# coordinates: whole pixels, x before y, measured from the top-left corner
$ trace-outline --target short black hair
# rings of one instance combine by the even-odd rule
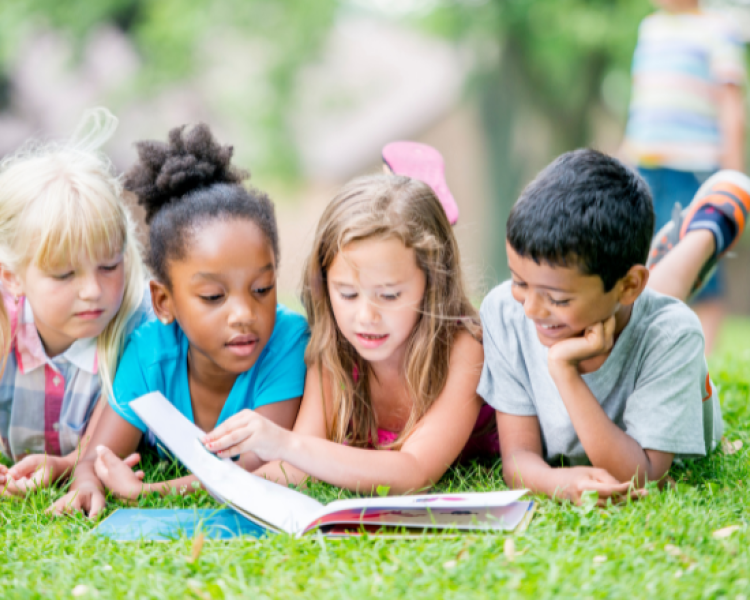
[[[507,239],[513,250],[521,256],[553,265],[576,266],[585,274],[599,276],[607,293],[635,264],[645,264],[654,230],[655,216],[650,192],[644,180],[635,172],[613,157],[591,149],[579,149],[562,155],[545,168],[524,190],[511,211],[507,224]]]
[[[238,169],[231,164],[233,147],[218,144],[207,125],[199,124],[190,128],[184,125],[170,130],[168,142],[144,141],[136,143],[139,160],[125,176],[125,188],[137,194],[138,202],[146,210],[146,223],[150,225],[147,263],[158,280],[171,286],[168,270],[168,262],[184,258],[190,240],[201,225],[213,220],[247,219],[255,223],[265,235],[271,246],[277,267],[279,258],[278,230],[273,203],[264,192],[242,186],[242,181],[249,177],[249,172]]]

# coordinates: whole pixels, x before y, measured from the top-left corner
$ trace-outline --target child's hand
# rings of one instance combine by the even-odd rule
[[[16,486],[24,491],[32,490],[38,487],[47,487],[52,483],[56,481],[71,470],[73,466],[72,461],[67,457],[50,456],[43,454],[34,454],[25,457],[7,471],[7,477],[15,482]]]
[[[605,321],[597,323],[586,328],[582,336],[561,341],[550,348],[548,355],[548,363],[551,370],[560,366],[577,368],[580,362],[598,356],[608,353],[612,348],[614,344],[615,317],[611,316]]]
[[[621,483],[606,470],[598,468],[580,466],[582,467],[572,467],[565,469],[567,483],[555,492],[558,497],[567,499],[575,504],[580,505],[585,492],[590,491],[597,492],[598,496],[597,505],[605,507],[609,498],[615,503],[623,501],[629,497],[634,500],[648,494],[646,489],[634,489],[632,482]]]
[[[93,520],[105,506],[106,502],[105,497],[101,490],[93,483],[87,483],[81,485],[74,490],[70,491],[52,505],[46,512],[56,515],[68,514],[74,512],[84,512]]]
[[[251,410],[245,409],[228,419],[221,425],[203,437],[201,441],[209,451],[215,453],[222,458],[237,456],[248,451],[254,452],[261,460],[268,461],[281,458],[280,454],[290,432]]]
[[[18,480],[9,475],[9,468],[0,464],[0,497],[20,496],[25,495],[25,487],[26,479]]]
[[[118,498],[137,499],[144,489],[143,479],[144,473],[141,469],[135,472],[131,469],[140,461],[140,456],[136,453],[130,455],[123,460],[118,457],[108,448],[104,446],[96,446],[97,458],[94,465],[96,474],[104,485]]]

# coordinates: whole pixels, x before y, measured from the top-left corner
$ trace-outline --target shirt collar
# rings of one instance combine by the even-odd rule
[[[21,359],[19,366],[24,373],[51,362],[45,351],[34,323],[34,316],[30,304],[25,297],[20,300],[23,305],[23,312],[18,321],[16,336],[16,346]],[[95,375],[98,370],[96,346],[96,337],[78,339],[64,352],[60,355],[79,369]]]

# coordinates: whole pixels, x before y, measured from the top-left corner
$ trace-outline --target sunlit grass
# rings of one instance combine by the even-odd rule
[[[377,596],[392,598],[721,598],[750,597],[750,535],[748,501],[750,431],[748,401],[750,386],[750,321],[732,321],[711,363],[712,373],[720,390],[729,439],[743,441],[742,449],[730,456],[718,451],[707,458],[671,469],[677,488],[663,493],[652,487],[649,497],[630,504],[603,509],[562,505],[542,498],[529,530],[513,537],[514,548],[505,545],[506,535],[484,535],[392,541],[375,538],[335,541],[277,536],[263,540],[247,539],[230,542],[206,541],[198,560],[191,562],[192,539],[160,543],[117,543],[91,535],[92,523],[80,516],[53,519],[43,512],[62,490],[38,492],[21,501],[0,501],[0,597],[5,598],[243,598],[361,598]],[[440,483],[440,490],[503,490],[499,460],[461,466],[450,471]],[[178,507],[217,506],[205,493],[188,498],[143,498],[141,506]],[[177,467],[148,456],[144,464],[150,477],[170,476]],[[350,495],[325,484],[314,484],[308,493],[325,502]],[[737,525],[726,537],[717,537],[714,532]]]

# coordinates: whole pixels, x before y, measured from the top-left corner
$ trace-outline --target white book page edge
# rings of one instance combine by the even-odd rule
[[[164,445],[206,486],[217,499],[225,501],[232,507],[241,508],[242,512],[255,515],[259,521],[271,524],[274,528],[291,533],[299,532],[324,505],[315,500],[288,488],[253,475],[230,461],[223,461],[207,451],[198,440],[205,434],[183,415],[160,392],[153,392],[130,402],[131,407]]]

